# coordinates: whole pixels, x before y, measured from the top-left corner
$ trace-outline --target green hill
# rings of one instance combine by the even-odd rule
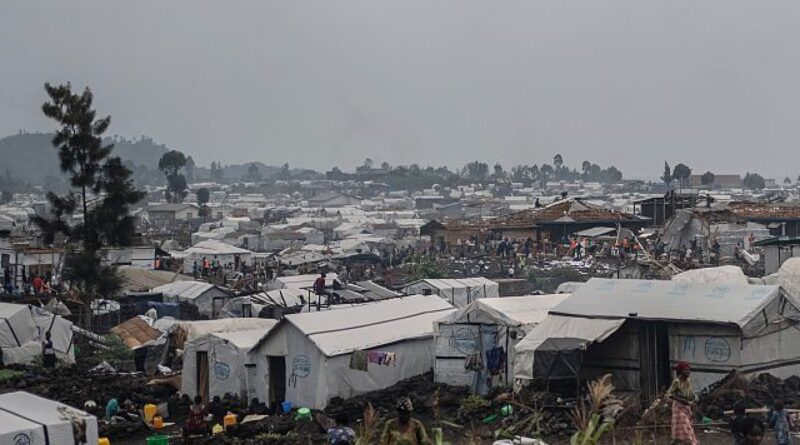
[[[59,167],[57,151],[51,142],[53,135],[48,133],[22,133],[0,139],[0,173],[8,172],[15,179],[34,184],[42,183],[48,177],[59,177],[63,175]],[[139,166],[143,165],[150,169],[156,169],[161,156],[169,150],[162,144],[157,144],[150,139],[128,140],[116,138],[107,141],[114,144],[113,154],[120,157],[124,161],[130,161]]]

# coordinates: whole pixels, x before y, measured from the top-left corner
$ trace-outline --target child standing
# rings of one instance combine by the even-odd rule
[[[743,432],[744,421],[746,418],[746,408],[743,402],[738,402],[734,407],[734,417],[730,422],[730,426],[731,432],[733,436],[734,441],[734,445],[742,445],[744,441],[744,430]]]
[[[786,412],[783,401],[777,401],[774,407],[770,412],[768,417],[770,425],[774,430],[777,445],[789,445],[791,441],[790,431],[792,427],[792,423],[788,413]]]

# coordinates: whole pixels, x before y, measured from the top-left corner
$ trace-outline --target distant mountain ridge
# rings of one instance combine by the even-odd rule
[[[22,133],[0,138],[0,173],[10,172],[11,177],[33,183],[39,183],[49,176],[60,177],[64,174],[60,170],[57,150],[52,144],[53,133]],[[124,161],[129,161],[138,166],[143,165],[150,169],[157,169],[159,158],[169,150],[165,145],[156,143],[147,138],[132,140],[108,138],[106,142],[114,144],[113,155],[118,156]]]
[[[57,150],[52,144],[53,133],[21,133],[0,138],[0,175],[8,174],[14,179],[28,184],[39,185],[53,182],[52,178],[57,178],[59,182],[65,183],[66,176],[60,169]],[[138,139],[128,139],[117,136],[106,139],[106,143],[114,144],[112,155],[120,157],[126,164],[131,164],[137,170],[147,170],[147,182],[161,181],[163,176],[159,173],[153,174],[157,171],[160,158],[171,149],[164,144],[158,143],[145,136]],[[226,180],[238,180],[246,176],[251,164],[255,164],[264,179],[272,178],[281,171],[281,167],[269,166],[257,161],[242,164],[224,165],[224,158],[223,163],[223,175]],[[195,170],[195,181],[210,180],[210,168],[197,166]],[[183,153],[190,157],[192,153]]]

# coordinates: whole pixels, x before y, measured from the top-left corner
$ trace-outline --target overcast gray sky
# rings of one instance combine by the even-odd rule
[[[130,136],[145,134],[194,156],[201,165],[217,159],[227,164],[252,160],[322,169],[336,165],[347,170],[369,156],[378,161],[458,166],[474,159],[511,164],[549,162],[560,151],[568,164],[578,166],[583,159],[617,166],[630,177],[657,177],[665,160],[686,162],[698,172],[710,169],[718,173],[760,171],[772,176],[800,175],[800,2],[760,0],[666,1],[619,0],[483,1],[462,0],[210,1],[11,0],[0,2],[0,135],[55,128],[40,113],[44,81],[67,81],[94,89],[99,110],[112,116],[112,133]]]

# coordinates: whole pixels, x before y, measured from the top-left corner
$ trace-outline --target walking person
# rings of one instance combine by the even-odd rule
[[[51,339],[51,334],[48,330],[45,335],[45,340],[42,344],[43,364],[44,368],[54,368],[56,364],[56,356],[55,351],[53,347],[53,343]]]
[[[696,402],[697,398],[696,394],[689,379],[691,374],[689,363],[681,361],[675,367],[676,376],[666,395],[673,401],[672,406],[672,426],[671,430],[672,444],[691,445],[699,445],[693,427],[693,408]]]
[[[783,402],[779,400],[775,402],[774,408],[770,412],[768,416],[769,425],[773,428],[777,445],[789,445],[791,442],[791,430],[793,425],[790,417],[786,410]]]

